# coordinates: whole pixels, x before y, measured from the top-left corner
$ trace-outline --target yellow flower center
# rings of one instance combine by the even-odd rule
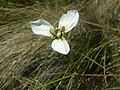
[[[59,28],[53,29],[51,29],[50,32],[52,36],[53,39],[62,39],[64,36],[65,31],[65,27],[60,28],[58,29]]]

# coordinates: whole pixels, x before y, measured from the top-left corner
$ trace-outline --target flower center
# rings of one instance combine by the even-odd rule
[[[62,39],[64,36],[65,31],[65,27],[63,27],[61,28],[51,29],[50,32],[52,36],[53,39]]]

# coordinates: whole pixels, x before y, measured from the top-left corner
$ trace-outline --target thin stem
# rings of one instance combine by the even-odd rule
[[[103,28],[110,29],[114,31],[119,31],[120,29],[116,28],[113,28],[109,26],[106,26],[98,24],[91,22],[83,20],[81,20],[82,22],[92,25]]]
[[[82,77],[79,71],[75,65],[72,58],[68,53],[67,55],[66,55],[69,63],[74,70],[78,75],[79,77],[85,84],[90,90],[94,90],[92,88],[88,83],[83,76]]]
[[[85,77],[89,76],[88,77],[92,76],[93,78],[93,76],[96,77],[105,77],[103,76],[110,77],[119,77],[120,75],[120,74],[80,74],[80,76],[87,76]],[[30,77],[0,77],[0,79],[31,79],[32,81],[32,78]],[[38,79],[40,77],[37,77],[33,79]],[[77,75],[77,73],[74,74]]]
[[[32,90],[37,90],[43,87],[45,87],[51,84],[55,83],[59,81],[61,81],[65,79],[69,78],[76,75],[76,73],[73,73],[73,74],[66,76],[62,78],[60,78],[56,80],[52,81],[48,83],[37,87]]]

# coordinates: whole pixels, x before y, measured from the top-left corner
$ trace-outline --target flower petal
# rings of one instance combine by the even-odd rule
[[[51,36],[51,34],[49,30],[52,28],[54,27],[50,24],[50,23],[45,20],[41,19],[38,20],[34,21],[32,21],[30,22],[32,30],[34,33],[40,35]]]
[[[65,32],[67,32],[71,30],[72,28],[76,26],[79,20],[79,14],[77,10],[71,10],[66,13],[68,14],[64,14],[60,19],[59,24],[59,28],[63,27],[64,25],[65,29]]]
[[[51,47],[54,48],[52,49],[62,54],[66,54],[65,55],[69,53],[70,49],[68,42],[64,39],[55,39],[52,43]]]

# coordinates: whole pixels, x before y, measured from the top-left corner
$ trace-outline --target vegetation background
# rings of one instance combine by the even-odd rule
[[[78,75],[75,74],[73,69],[69,63],[67,57],[56,52],[52,50],[50,46],[52,41],[51,39],[47,37],[34,35],[31,30],[29,22],[35,20],[42,18],[50,22],[51,24],[55,25],[59,20],[61,16],[69,10],[75,9],[79,11],[80,15],[80,19],[78,25],[71,32],[66,35],[66,38],[70,45],[71,49],[70,54],[73,59],[76,66],[85,79],[92,88],[94,90],[120,90],[120,0],[0,0],[0,90],[90,90],[87,85],[82,82],[82,80],[78,79]]]

